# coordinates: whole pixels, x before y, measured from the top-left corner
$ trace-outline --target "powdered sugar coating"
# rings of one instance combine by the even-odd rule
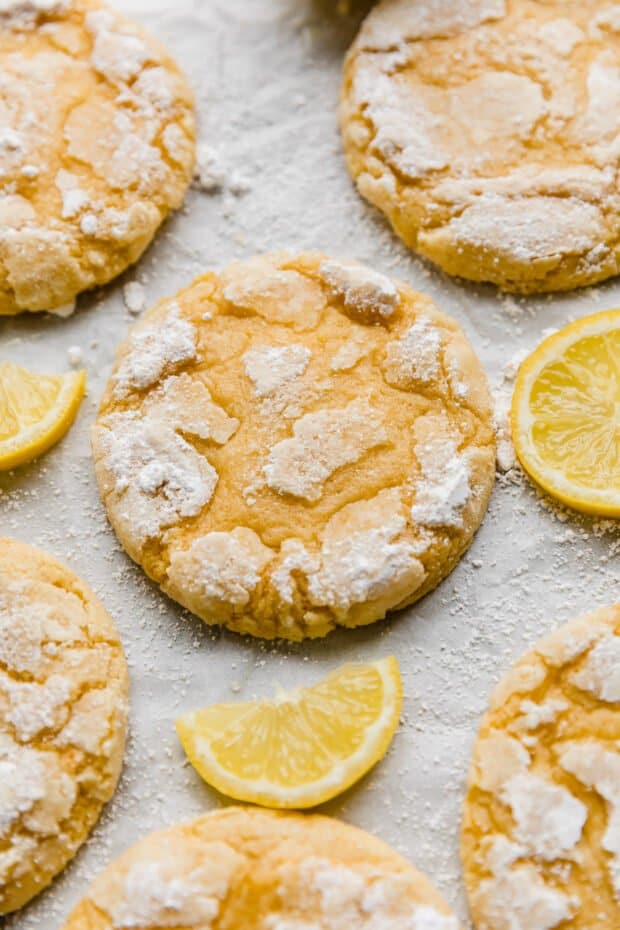
[[[268,918],[266,924],[268,930],[284,930],[293,926],[302,930],[345,930],[353,926],[366,930],[400,930],[404,927],[414,930],[460,930],[456,917],[439,911],[435,906],[413,902],[407,894],[409,881],[403,876],[382,876],[378,871],[353,869],[313,855],[294,867],[285,866],[281,869],[282,881],[279,892],[284,905],[284,914]],[[292,909],[303,916],[292,924],[287,914]]]
[[[359,316],[363,318],[388,317],[392,314],[399,301],[398,291],[394,283],[387,277],[356,263],[327,260],[320,265],[320,275],[334,294],[343,300],[345,308],[355,316]]]
[[[186,599],[192,603],[198,603],[203,611],[216,615],[226,611],[229,606],[233,608],[244,607],[249,603],[251,595],[261,580],[261,572],[273,557],[272,551],[262,544],[258,536],[247,528],[236,528],[230,532],[212,532],[195,540],[188,550],[171,549],[168,573],[168,585],[180,601]]]
[[[364,930],[459,930],[458,921],[425,877],[389,848],[371,835],[326,817],[275,814],[271,811],[233,807],[147,837],[115,861],[93,884],[86,897],[73,912],[63,930],[82,930],[95,906],[100,930],[119,930],[187,927],[193,930],[214,930],[215,926],[245,927],[246,914],[251,914],[252,925],[263,930],[345,930],[354,926]],[[243,912],[236,910],[242,900]]]
[[[555,860],[572,851],[580,838],[587,814],[586,808],[564,788],[553,784],[530,773],[524,772],[516,775],[505,783],[499,796],[510,808],[515,822],[514,836],[524,851],[545,860]]]
[[[598,641],[588,654],[585,660],[573,675],[572,680],[576,686],[592,694],[600,700],[611,702],[620,702],[620,638],[611,634]]]
[[[140,417],[131,412],[112,415],[101,422],[96,435],[97,447],[104,459],[111,486],[108,506],[113,507],[118,519],[127,527],[127,532],[138,547],[181,518],[195,516],[212,498],[218,479],[216,470],[204,459],[173,428],[158,418],[149,416]],[[166,416],[174,417],[173,411]]]
[[[51,881],[76,852],[97,819],[103,804],[112,796],[120,771],[126,728],[128,685],[125,661],[116,632],[107,614],[91,592],[69,571],[39,551],[7,539],[0,539],[0,868],[0,914],[8,913],[24,904]]]
[[[225,444],[237,430],[239,423],[215,403],[205,382],[183,373],[165,378],[145,400],[142,413],[129,410],[103,417],[94,431],[93,440],[96,452],[105,462],[104,479],[108,505],[131,540],[132,552],[139,552],[147,541],[182,518],[196,516],[212,498],[218,481],[218,473],[208,460],[200,455],[183,434],[220,445]],[[175,305],[166,320],[173,318],[172,326],[146,326],[137,333],[128,355],[124,356],[114,380],[114,394],[119,393],[119,384],[137,383],[144,387],[157,378],[174,358],[179,363],[185,350],[194,358],[195,342],[194,328],[178,318],[178,309]]]
[[[576,777],[581,783],[594,790],[606,802],[608,819],[607,826],[601,840],[601,846],[610,856],[607,866],[616,896],[620,899],[620,753],[617,746],[608,747],[606,743],[586,740],[582,742],[576,741],[560,745],[557,750],[558,759],[563,769]]]
[[[604,684],[613,680],[617,665],[606,660],[615,653],[608,643],[620,641],[620,609],[616,606],[571,622],[535,646],[498,686],[480,731],[470,773],[462,837],[462,852],[468,892],[475,924],[489,930],[552,930],[570,918],[574,930],[612,930],[617,912],[620,842],[618,814],[620,774],[620,716],[618,703],[604,698]],[[585,683],[597,683],[598,693],[576,686],[581,675]],[[600,879],[601,856],[609,876],[609,882]],[[591,893],[594,884],[598,890],[594,899]]]
[[[288,494],[310,501],[317,501],[323,495],[325,483],[338,469],[358,461],[370,450],[387,442],[387,433],[376,410],[366,400],[354,400],[344,408],[337,408],[306,414],[296,421],[293,428],[293,436],[278,443],[273,447],[263,468],[266,484],[275,491],[282,494]]]
[[[492,482],[494,449],[487,388],[478,363],[457,325],[437,311],[430,300],[354,262],[331,260],[314,253],[282,253],[233,264],[218,275],[207,275],[145,315],[120,351],[93,435],[97,473],[108,514],[127,551],[153,575],[167,593],[207,621],[262,636],[321,636],[336,626],[367,624],[432,588],[461,555],[482,517]]]
[[[508,869],[504,868],[491,878],[481,881],[479,889],[479,898],[483,900],[488,925],[495,927],[499,930],[552,930],[575,913],[575,906],[568,896],[545,883],[542,879],[536,867],[532,865],[518,865]]]
[[[4,129],[0,132],[0,166],[4,183],[0,262],[3,272],[0,293],[0,314],[57,309],[69,304],[81,290],[107,282],[140,256],[169,212],[180,206],[193,170],[195,133],[192,96],[175,63],[158,43],[122,15],[93,0],[18,0],[5,3],[0,11],[0,57],[3,75],[0,87]]]
[[[395,229],[406,243],[449,273],[477,281],[491,281],[505,289],[522,292],[563,290],[609,277],[618,272],[618,166],[617,127],[620,110],[620,46],[607,23],[613,23],[606,0],[598,0],[589,8],[557,1],[540,4],[487,0],[456,5],[437,0],[412,7],[406,0],[384,0],[372,9],[346,59],[340,119],[349,167],[362,195],[388,215]],[[577,175],[588,172],[594,182],[586,192]]]
[[[135,388],[144,390],[159,379],[163,373],[172,371],[179,365],[195,357],[196,345],[196,337],[195,328],[181,317],[178,306],[172,304],[167,315],[153,323],[148,323],[133,332],[129,350],[123,358],[114,376],[116,393],[120,396]]]
[[[199,930],[209,930],[220,913],[221,903],[227,896],[236,870],[243,865],[243,859],[228,846],[218,842],[201,844],[199,861],[192,848],[185,848],[183,843],[172,841],[165,850],[157,847],[130,866],[124,874],[103,877],[93,891],[93,900],[100,909],[109,915],[110,926],[115,929],[138,927],[171,927],[183,924]]]
[[[249,350],[245,354],[243,358],[246,373],[253,384],[255,393],[262,398],[276,393],[285,385],[294,380],[304,373],[310,359],[310,351],[302,345],[292,345],[283,347],[271,346],[258,346]]]
[[[308,551],[300,540],[287,540],[282,549],[283,557],[271,576],[272,583],[285,603],[292,604],[294,589],[291,572],[300,571],[307,577],[309,601],[316,607],[328,606],[344,617],[352,605],[372,605],[369,609],[375,611],[379,600],[385,609],[397,606],[411,588],[420,584],[424,577],[424,567],[416,557],[420,549],[403,539],[407,523],[402,502],[397,490],[383,490],[369,501],[350,504],[337,513],[326,525],[321,549],[315,556]]]
[[[458,447],[461,437],[455,436],[444,418],[427,414],[414,424],[415,452],[420,468],[420,476],[416,484],[416,497],[411,509],[412,519],[425,526],[441,526],[462,527],[464,509],[471,497],[470,468],[466,455],[459,452]]]

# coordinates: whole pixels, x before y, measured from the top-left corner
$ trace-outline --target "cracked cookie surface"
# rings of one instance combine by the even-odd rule
[[[19,908],[44,888],[74,855],[97,820],[103,805],[111,798],[121,770],[126,731],[128,703],[128,675],[123,651],[113,622],[90,590],[69,570],[38,549],[0,537],[0,916]]]
[[[118,930],[130,927],[153,930],[158,927],[182,927],[188,930],[249,930],[348,930],[353,927],[363,930],[400,930],[459,930],[459,923],[430,882],[392,849],[370,834],[326,817],[280,813],[232,807],[149,836],[131,848],[98,877],[66,923],[63,930]]]
[[[620,911],[620,605],[592,613],[564,626],[534,646],[502,680],[493,695],[476,742],[465,804],[462,837],[462,855],[472,916],[479,930],[616,930]]]
[[[78,292],[109,281],[138,259],[169,212],[181,205],[194,165],[195,133],[192,95],[179,69],[163,47],[127,18],[95,0],[7,0],[0,10],[0,113],[0,167],[2,175],[0,202],[0,315],[29,311],[68,312]]]
[[[387,215],[397,233],[411,247],[450,274],[476,281],[490,281],[511,292],[562,291],[608,278],[620,270],[618,123],[620,119],[620,7],[608,0],[544,0],[438,0],[414,4],[406,0],[384,0],[371,11],[346,59],[341,107],[341,123],[348,166],[363,196]]]
[[[456,564],[483,518],[493,482],[495,450],[488,386],[479,362],[457,324],[435,308],[430,299],[361,265],[329,259],[315,253],[282,253],[233,264],[219,274],[207,274],[145,315],[121,348],[92,434],[97,476],[110,519],[125,549],[168,594],[208,622],[258,636],[297,639],[324,635],[335,627],[368,624],[430,591]]]

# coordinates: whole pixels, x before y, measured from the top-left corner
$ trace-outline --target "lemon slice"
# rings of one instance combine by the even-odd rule
[[[385,755],[398,723],[402,702],[402,686],[397,660],[392,657],[370,664],[344,665],[315,686],[283,694],[271,700],[215,705],[183,716],[177,722],[177,731],[190,761],[204,779],[221,792],[239,800],[277,808],[307,808],[327,801],[351,786]]]
[[[543,341],[521,366],[516,381],[511,410],[512,434],[517,455],[525,471],[549,494],[575,509],[604,516],[620,517],[620,310],[612,310],[588,316],[569,325]]]
[[[0,362],[0,470],[7,470],[32,460],[51,447],[66,433],[73,421],[85,392],[86,376],[85,371],[71,372],[59,376],[38,374],[8,362]]]

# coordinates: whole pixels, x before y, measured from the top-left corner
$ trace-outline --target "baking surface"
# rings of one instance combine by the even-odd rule
[[[503,380],[519,351],[533,348],[546,330],[592,312],[620,306],[620,282],[565,296],[517,301],[485,288],[461,285],[422,264],[401,245],[384,222],[356,193],[345,169],[337,128],[337,103],[342,59],[367,3],[354,4],[357,13],[338,15],[328,0],[126,0],[120,5],[164,41],[188,75],[197,97],[201,142],[217,151],[224,172],[220,191],[191,190],[184,209],[167,224],[138,266],[102,291],[80,298],[77,312],[65,321],[46,315],[0,319],[0,356],[42,371],[62,372],[80,349],[89,379],[88,396],[68,437],[42,459],[0,479],[0,532],[36,544],[65,561],[96,589],[120,628],[132,675],[131,729],[124,773],[118,791],[86,846],[54,884],[22,912],[0,922],[4,930],[52,930],[59,927],[94,875],[109,861],[146,832],[230,803],[203,784],[185,760],[174,730],[175,716],[208,703],[270,695],[276,682],[283,687],[314,682],[339,663],[398,655],[405,686],[404,717],[388,756],[358,786],[320,809],[378,834],[429,875],[466,921],[458,854],[459,814],[473,738],[491,686],[530,643],[569,618],[619,599],[620,524],[590,520],[556,508],[515,469],[499,476],[486,520],[462,563],[434,593],[409,609],[365,630],[336,632],[324,640],[300,645],[268,644],[209,629],[166,598],[120,550],[98,497],[89,447],[89,429],[118,344],[135,318],[124,303],[123,286],[137,280],[144,286],[148,304],[190,282],[196,274],[272,248],[315,248],[338,257],[354,257],[427,293],[462,325],[485,365],[492,387],[510,391],[512,382]]]

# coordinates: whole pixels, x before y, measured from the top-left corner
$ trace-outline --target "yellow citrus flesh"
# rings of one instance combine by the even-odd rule
[[[331,799],[352,785],[385,755],[398,723],[402,704],[402,684],[396,658],[390,657],[371,664],[353,664],[342,666],[317,685],[285,694],[272,700],[216,705],[186,715],[177,720],[177,732],[190,761],[204,779],[221,792],[239,800],[277,808],[307,808]]]
[[[30,461],[43,453],[62,438],[74,420],[85,392],[86,375],[83,370],[58,376],[38,374],[8,362],[0,362],[0,470],[7,470]]]
[[[512,435],[517,455],[525,471],[549,494],[575,509],[604,516],[620,517],[620,309],[587,316],[571,324],[542,342],[521,366],[516,381],[511,410]]]

